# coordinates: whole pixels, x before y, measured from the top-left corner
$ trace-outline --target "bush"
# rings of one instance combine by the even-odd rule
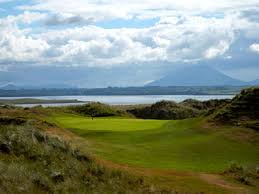
[[[252,87],[254,88],[250,88],[242,90],[240,94],[235,96],[230,102],[223,107],[221,109],[217,110],[215,115],[213,115],[213,121],[217,122],[218,123],[228,124],[241,126],[248,127],[256,130],[259,131],[259,121],[258,123],[259,115],[259,87]]]
[[[25,119],[21,118],[17,118],[5,116],[6,117],[0,117],[0,125],[9,125],[13,124],[14,125],[20,125],[25,123],[26,121]]]
[[[237,172],[242,172],[243,171],[243,167],[237,163],[236,162],[232,162],[231,161],[230,166],[228,170],[230,172],[234,172],[232,173]]]
[[[150,106],[132,109],[128,110],[128,112],[136,116],[137,117],[147,119],[182,119],[191,118],[199,115],[199,111],[193,108],[185,106],[181,104],[176,103],[172,101],[160,101]]]
[[[253,168],[245,168],[237,163],[232,161],[228,169],[224,171],[224,174],[231,177],[232,178],[241,183],[247,185],[255,185],[258,183],[256,183],[259,177],[259,174],[257,174],[257,170]]]
[[[241,175],[237,177],[237,180],[242,183],[246,185],[250,185],[250,181],[248,176],[242,175]]]
[[[255,167],[257,168],[255,170],[257,175],[259,175],[259,167]]]
[[[114,116],[119,116],[123,114],[122,112],[115,109],[108,105],[102,104],[103,103],[93,102],[95,103],[91,103],[83,105],[77,106],[73,106],[69,107],[69,109],[77,113],[89,116],[96,117]]]

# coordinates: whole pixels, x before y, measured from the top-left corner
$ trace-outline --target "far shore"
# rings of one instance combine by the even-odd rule
[[[85,101],[80,101],[76,99],[71,99],[55,100],[51,99],[51,100],[42,99],[28,98],[23,98],[21,99],[0,99],[0,105],[15,105],[32,104],[64,104],[69,104],[73,103],[74,104],[78,103],[80,104],[85,103],[89,103]]]

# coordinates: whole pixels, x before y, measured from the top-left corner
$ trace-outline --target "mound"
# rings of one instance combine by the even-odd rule
[[[215,112],[213,116],[214,121],[222,123],[239,125],[246,126],[252,128],[259,129],[259,87],[252,87],[254,88],[250,88],[242,90],[241,93],[234,98],[226,105],[222,108]]]
[[[199,111],[197,109],[190,107],[171,101],[160,101],[150,106],[132,109],[128,110],[128,112],[134,115],[139,118],[148,119],[180,119],[191,118],[199,115]]]
[[[218,107],[228,102],[228,100],[216,100],[200,101],[192,99],[188,99],[180,103],[178,103],[171,101],[161,101],[151,105],[152,106],[140,107],[136,107],[132,109],[128,109],[127,111],[135,116],[139,118],[148,119],[183,119],[196,117],[206,113],[208,113]]]

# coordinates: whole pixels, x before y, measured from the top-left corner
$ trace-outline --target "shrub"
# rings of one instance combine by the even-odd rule
[[[237,163],[236,162],[232,162],[231,161],[230,166],[228,170],[230,172],[238,172],[243,171],[243,167]]]
[[[250,181],[248,176],[242,175],[241,175],[237,177],[237,180],[242,183],[246,185],[250,185]]]
[[[69,107],[69,109],[77,113],[94,117],[98,117],[113,116],[119,116],[123,114],[122,112],[115,109],[108,105],[102,104],[103,103],[93,102],[95,103],[91,103],[83,105],[77,106],[73,106]]]
[[[128,112],[129,112],[137,117],[147,119],[182,119],[191,118],[199,115],[199,111],[193,108],[185,106],[181,104],[176,103],[172,101],[160,101],[150,106],[132,109],[128,110]]]
[[[259,130],[258,117],[259,119],[259,87],[252,87],[254,88],[250,88],[242,90],[240,94],[236,96],[227,104],[223,107],[218,110],[217,110],[215,115],[213,115],[213,121],[217,122],[218,123],[229,124],[247,127],[257,130]]]
[[[236,180],[243,184],[248,185],[255,185],[259,177],[259,174],[257,174],[256,169],[252,168],[244,168],[244,167],[240,165],[235,162],[231,162],[231,163],[228,169],[224,171],[224,174],[231,177]]]

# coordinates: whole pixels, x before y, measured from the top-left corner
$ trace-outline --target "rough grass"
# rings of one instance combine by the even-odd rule
[[[259,98],[259,87],[251,87],[253,88],[249,88],[242,90],[240,94],[235,96],[230,102],[223,107],[218,109],[213,115],[211,115],[213,121],[215,122],[227,124],[239,126],[243,126],[255,129],[255,130],[259,130]]]
[[[244,129],[225,127],[214,129],[209,128],[205,130],[202,126],[203,122],[201,119],[194,119],[179,121],[143,120],[138,119],[98,118],[92,119],[75,115],[61,114],[54,114],[50,119],[57,124],[65,128],[68,128],[75,133],[85,138],[91,142],[90,149],[95,153],[100,156],[118,163],[153,168],[173,169],[187,171],[220,172],[227,168],[231,161],[236,161],[241,164],[247,166],[254,166],[259,164],[259,149],[256,143],[247,141],[239,138],[235,138],[235,133],[246,135],[253,132],[248,129]]]
[[[0,193],[76,193],[160,193],[163,191],[157,191],[146,184],[143,178],[132,175],[128,173],[117,170],[109,169],[95,162],[91,157],[77,149],[72,147],[65,141],[57,137],[50,137],[44,132],[27,123],[23,125],[14,125],[6,121],[4,124],[0,123]],[[43,123],[41,127],[46,127]]]

